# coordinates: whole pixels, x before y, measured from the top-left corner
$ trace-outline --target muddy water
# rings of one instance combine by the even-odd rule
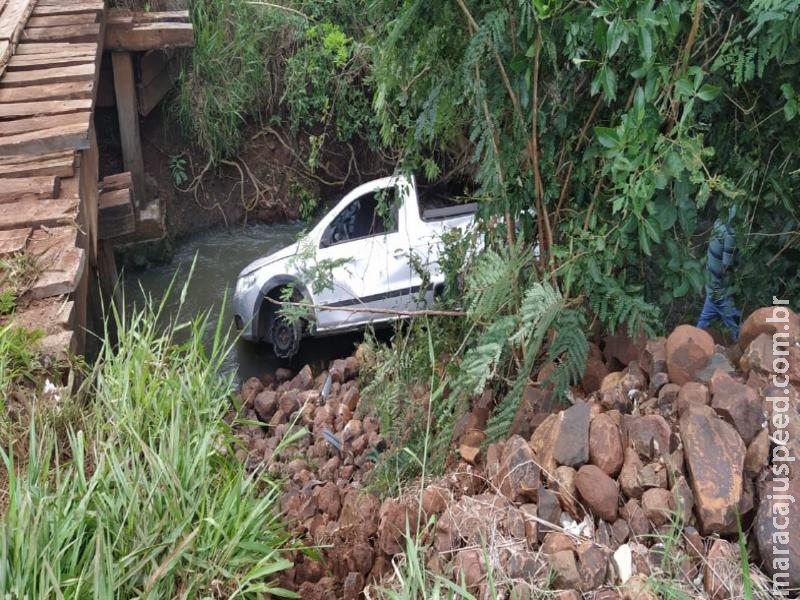
[[[211,309],[211,315],[207,327],[208,339],[212,336],[218,321],[222,319],[224,327],[232,326],[232,315],[229,302],[238,272],[253,260],[276,251],[294,242],[299,232],[308,225],[300,223],[273,225],[254,224],[230,231],[213,231],[195,235],[178,243],[172,263],[123,273],[124,281],[125,305],[130,308],[143,302],[143,292],[159,302],[163,299],[174,277],[174,291],[168,296],[164,319],[179,317],[182,322]],[[227,372],[236,372],[239,381],[251,376],[259,376],[280,366],[297,368],[307,363],[323,368],[330,360],[350,353],[359,336],[349,335],[304,340],[299,354],[289,362],[276,359],[268,345],[235,340],[222,368]],[[186,283],[195,257],[196,261],[183,306],[179,308],[180,291]],[[224,301],[228,302],[225,309],[219,313]]]

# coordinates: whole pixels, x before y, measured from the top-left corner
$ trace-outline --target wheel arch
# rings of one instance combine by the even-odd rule
[[[266,299],[270,298],[278,299],[277,292],[288,285],[293,285],[302,295],[304,300],[309,300],[310,296],[306,287],[300,280],[293,276],[289,275],[278,275],[269,279],[261,288],[257,296],[253,310],[253,331],[257,340],[271,343],[272,339],[268,339],[271,325],[271,320],[277,310],[277,306]]]

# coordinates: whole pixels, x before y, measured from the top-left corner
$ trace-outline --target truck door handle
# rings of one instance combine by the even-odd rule
[[[398,248],[393,251],[393,256],[396,258],[401,258],[405,254],[405,250],[402,248]]]

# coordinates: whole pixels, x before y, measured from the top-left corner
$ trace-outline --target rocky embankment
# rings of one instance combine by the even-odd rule
[[[241,459],[287,479],[280,510],[296,534],[309,544],[322,546],[320,563],[298,552],[295,565],[282,582],[305,598],[357,598],[376,584],[392,586],[392,564],[404,551],[406,525],[417,534],[429,570],[464,582],[477,598],[488,598],[492,586],[505,598],[530,598],[534,588],[550,587],[561,598],[660,598],[668,586],[691,597],[726,598],[741,597],[743,586],[737,519],[747,536],[754,590],[771,589],[773,572],[784,571],[792,587],[800,587],[800,507],[787,497],[800,498],[800,466],[790,458],[800,456],[800,319],[791,312],[785,324],[788,335],[786,387],[775,387],[775,368],[782,368],[772,337],[777,325],[766,320],[774,313],[770,306],[753,313],[744,324],[739,345],[728,348],[716,345],[708,332],[682,325],[668,336],[636,344],[622,335],[607,339],[602,350],[594,346],[582,383],[572,390],[573,404],[558,412],[548,411],[548,390],[530,386],[506,441],[483,447],[483,431],[492,403],[485,393],[453,433],[454,466],[444,477],[415,486],[403,497],[381,499],[364,490],[364,482],[385,444],[376,417],[361,413],[356,376],[361,364],[361,354],[333,362],[329,370],[314,377],[307,366],[296,374],[283,371],[244,383],[240,396],[244,415],[265,422],[263,427],[247,425],[240,432],[247,450],[240,450]],[[286,445],[281,441],[304,426],[308,432]]]

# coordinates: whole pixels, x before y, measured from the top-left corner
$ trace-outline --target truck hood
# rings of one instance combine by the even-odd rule
[[[251,274],[266,266],[288,258],[296,254],[298,249],[298,243],[296,242],[287,247],[267,256],[258,259],[252,262],[243,269],[238,277],[243,277]]]

